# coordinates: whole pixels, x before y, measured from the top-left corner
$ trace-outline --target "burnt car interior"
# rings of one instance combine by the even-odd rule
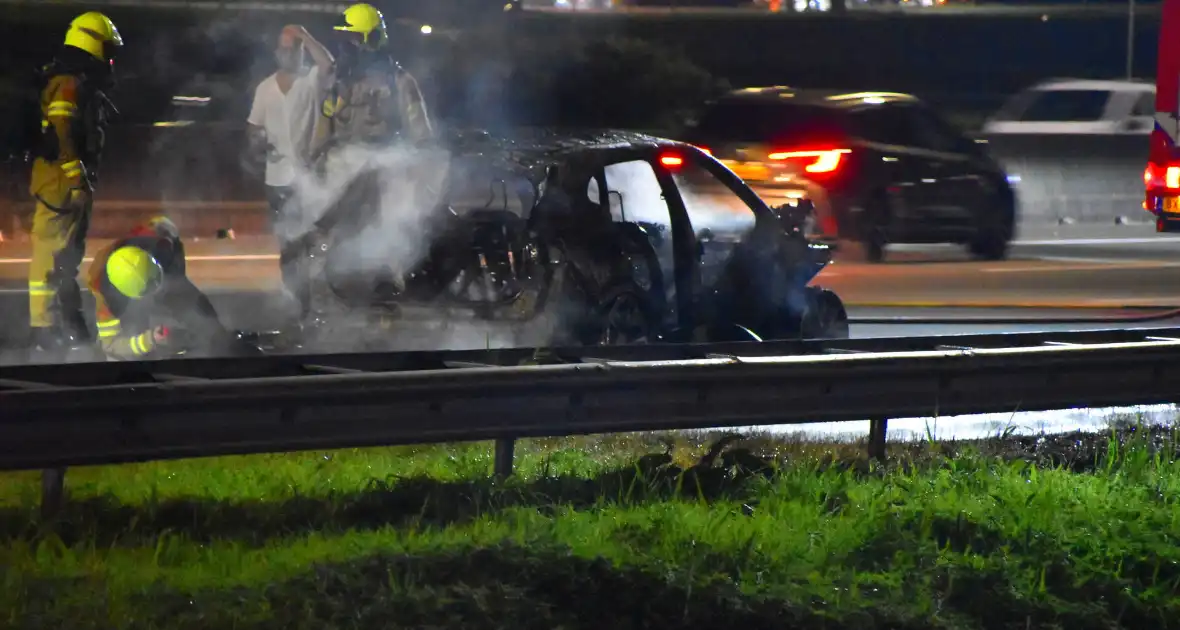
[[[453,153],[439,202],[427,218],[428,249],[399,285],[378,278],[379,294],[369,293],[371,305],[406,303],[470,309],[478,318],[527,321],[544,312],[558,313],[565,329],[560,341],[585,344],[766,338],[798,335],[814,292],[807,284],[829,261],[825,247],[814,248],[791,224],[796,216],[770,209],[727,168],[691,146],[644,137],[621,142],[582,141],[505,145]]]

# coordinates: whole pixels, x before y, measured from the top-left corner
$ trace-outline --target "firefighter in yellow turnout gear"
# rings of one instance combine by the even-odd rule
[[[62,48],[41,73],[45,82],[41,97],[41,140],[32,169],[30,192],[36,201],[32,225],[32,257],[28,278],[30,323],[34,350],[54,354],[91,340],[85,323],[77,277],[84,253],[99,159],[103,148],[106,121],[113,109],[104,92],[112,77],[112,54],[123,42],[112,20],[97,12],[82,13],[70,25]]]
[[[311,144],[311,167],[326,184],[320,188],[340,191],[327,207],[309,209],[315,220],[302,237],[290,242],[287,257],[304,256],[320,248],[321,239],[332,243],[327,246],[365,260],[380,260],[382,254],[357,240],[361,232],[382,220],[380,209],[384,190],[394,189],[401,200],[412,200],[418,193],[419,171],[438,169],[420,158],[421,150],[435,135],[423,96],[415,78],[390,57],[387,47],[389,35],[381,12],[370,4],[360,3],[346,8],[335,27],[337,44],[329,86],[322,101]],[[332,300],[321,282],[311,289],[310,323],[314,323],[323,300]],[[389,168],[384,157],[394,152],[407,156],[407,167]],[[324,255],[308,270],[312,278],[326,276],[326,272],[315,267],[326,265]]]
[[[420,89],[415,78],[387,55],[388,32],[382,15],[373,5],[358,3],[346,9],[334,29],[340,33],[341,42],[335,62],[332,90],[321,106],[322,119],[317,127],[315,147],[344,143],[388,143],[400,137],[415,143],[433,138],[433,130]]]
[[[191,350],[201,350],[214,355],[233,354],[238,346],[232,334],[223,327],[216,311],[206,296],[187,278],[184,248],[176,225],[167,218],[158,217],[134,229],[129,236],[112,243],[97,253],[90,268],[88,285],[95,298],[99,344],[109,360],[136,360],[168,358]]]

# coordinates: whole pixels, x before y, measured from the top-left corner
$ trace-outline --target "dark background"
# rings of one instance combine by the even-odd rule
[[[598,60],[590,43],[619,38],[641,39],[688,59],[730,85],[777,84],[857,90],[895,90],[915,93],[954,113],[986,114],[1013,92],[1048,77],[1122,78],[1125,66],[1126,16],[1055,9],[1047,18],[1027,12],[1009,16],[957,13],[812,15],[782,17],[760,14],[730,16],[683,14],[668,16],[558,15],[501,10],[503,3],[474,0],[466,4],[423,3],[419,15],[385,7],[397,57],[418,76],[437,118],[456,125],[487,123],[491,110],[514,123],[602,121],[595,113],[629,107],[645,116],[616,118],[655,119],[643,110],[669,106],[655,102],[663,85],[620,93],[621,77],[629,72],[628,59]],[[278,32],[287,23],[302,23],[323,40],[330,38],[334,14],[266,11],[192,11],[115,7],[103,9],[117,24],[127,44],[116,61],[121,83],[113,96],[122,113],[111,135],[99,199],[250,200],[262,198],[258,179],[244,170],[241,155],[243,124],[256,83],[273,69],[270,53]],[[0,33],[6,43],[2,66],[11,74],[44,62],[61,42],[68,21],[86,7],[6,6]],[[1159,10],[1149,5],[1137,15],[1135,75],[1154,77]],[[212,96],[206,108],[174,108],[172,95]],[[584,77],[573,89],[551,90],[553,79]],[[157,127],[151,123],[181,119],[198,121],[189,127]],[[10,198],[19,197],[24,183],[9,176]],[[423,21],[436,27],[429,37],[418,33]]]

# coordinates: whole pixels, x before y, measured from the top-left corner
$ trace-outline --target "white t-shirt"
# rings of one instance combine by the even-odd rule
[[[290,186],[294,181],[298,166],[305,159],[318,111],[318,67],[313,66],[310,71],[296,78],[287,93],[283,95],[274,73],[262,81],[256,89],[252,106],[247,122],[263,129],[267,140],[276,150],[268,155],[264,182],[269,186]]]

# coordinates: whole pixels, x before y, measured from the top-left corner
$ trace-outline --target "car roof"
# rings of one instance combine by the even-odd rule
[[[801,89],[788,86],[768,86],[766,87],[749,87],[731,91],[718,100],[731,102],[738,101],[755,101],[772,102],[789,101],[797,104],[845,110],[856,109],[895,102],[921,102],[918,98],[910,94],[884,91],[847,91],[812,89]]]
[[[1107,91],[1137,91],[1146,92],[1155,90],[1155,84],[1151,82],[1138,80],[1108,80],[1086,79],[1073,79],[1061,78],[1049,80],[1035,85],[1029,89],[1036,91],[1080,90]]]
[[[493,151],[503,151],[519,154],[559,156],[577,152],[611,150],[623,148],[650,148],[680,146],[680,142],[643,133],[611,129],[572,129],[529,127],[521,127],[505,131],[469,130],[454,134],[452,144],[460,154]]]
[[[453,156],[479,158],[494,166],[523,174],[534,180],[542,175],[546,168],[574,155],[599,152],[632,151],[637,155],[653,152],[662,149],[682,149],[689,146],[682,142],[637,132],[609,129],[574,129],[531,127],[519,127],[507,130],[493,131],[478,129],[452,131],[446,144]]]

